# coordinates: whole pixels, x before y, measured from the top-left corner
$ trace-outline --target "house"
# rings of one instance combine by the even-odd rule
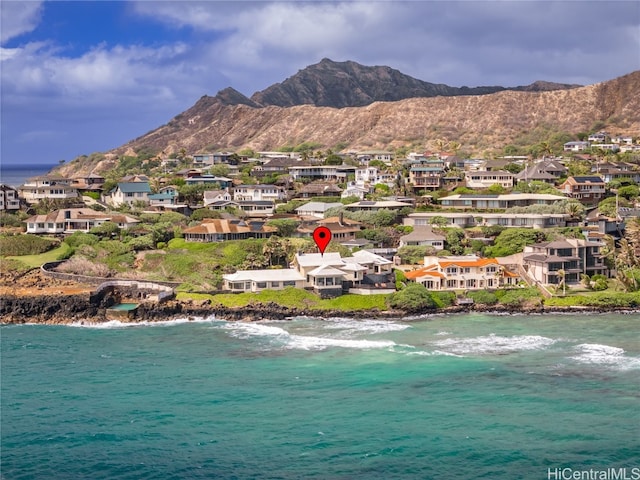
[[[77,189],[80,193],[87,192],[98,191],[102,191],[105,180],[103,176],[96,174],[92,173],[86,176],[78,177],[74,177],[72,180],[71,186]]]
[[[325,226],[332,232],[332,240],[340,243],[342,242],[356,239],[356,234],[362,230],[362,223],[352,220],[346,219],[341,216],[334,216],[312,222],[303,222],[297,229],[297,234],[302,237],[311,237],[315,229],[320,226]]]
[[[359,264],[367,268],[366,274],[388,274],[392,273],[393,262],[377,254],[364,250],[359,250],[361,251],[354,252],[352,257],[346,257],[342,260],[346,262],[350,262],[352,258]]]
[[[233,188],[233,199],[236,201],[270,201],[272,202],[286,200],[286,194],[283,188],[272,185],[241,185]]]
[[[358,167],[347,165],[300,165],[288,167],[289,173],[293,181],[314,180],[343,183],[347,181],[349,176],[351,175],[355,176],[355,171]]]
[[[305,279],[296,269],[290,268],[288,269],[250,270],[240,270],[232,274],[223,275],[224,284],[223,288],[232,292],[251,292],[256,293],[266,289],[273,290],[282,290],[288,287],[293,287],[299,289],[305,288]]]
[[[568,169],[561,163],[555,160],[544,160],[527,167],[516,175],[515,178],[517,182],[523,181],[527,182],[532,181],[540,181],[554,185],[557,179],[566,175]]]
[[[520,206],[527,206],[539,204],[549,205],[566,199],[563,195],[543,194],[511,193],[495,195],[487,194],[456,194],[441,198],[440,203],[443,207],[456,208],[475,210],[500,209],[505,209]]]
[[[152,207],[159,207],[174,206],[177,204],[178,196],[178,189],[174,186],[168,186],[162,188],[155,194],[149,194],[147,197],[149,201],[149,205]]]
[[[232,179],[225,177],[218,176],[205,174],[201,174],[203,175],[190,176],[185,179],[185,183],[188,185],[203,185],[218,186],[218,188],[223,189],[232,186]]]
[[[538,282],[547,285],[555,285],[560,284],[564,275],[564,281],[567,285],[580,283],[582,273],[591,276],[597,274],[607,275],[608,273],[601,250],[602,243],[578,239],[566,239],[549,242],[545,242],[526,246],[523,255],[523,266],[529,275]]]
[[[400,238],[399,247],[408,246],[426,246],[434,248],[436,250],[443,250],[444,246],[445,236],[434,232],[430,225],[426,225],[424,226],[420,226],[414,227],[414,231],[401,237]]]
[[[620,145],[633,145],[633,137],[629,136],[616,136],[611,138],[611,143],[617,144]]]
[[[296,198],[328,197],[340,197],[343,190],[334,183],[316,182],[312,182],[301,187],[296,194]]]
[[[366,163],[372,160],[376,160],[388,163],[392,161],[394,155],[393,152],[385,151],[361,151],[356,154],[356,159],[361,163]]]
[[[16,211],[20,209],[20,201],[19,197],[18,190],[8,185],[4,184],[0,184],[0,211]]]
[[[341,195],[342,198],[355,197],[361,199],[359,200],[364,200],[365,196],[371,192],[371,189],[362,183],[354,182],[349,182],[347,186]]]
[[[473,255],[466,256],[450,256],[444,257],[428,256],[424,257],[424,267],[413,271],[405,272],[405,278],[423,284],[428,290],[476,290],[496,288],[503,286],[514,286],[518,283],[520,276],[516,273],[508,270],[495,258],[483,258]]]
[[[345,205],[345,210],[356,211],[376,212],[383,209],[394,210],[399,210],[407,207],[412,209],[412,205],[408,203],[391,200],[377,201],[366,201],[365,200]]]
[[[183,230],[184,237],[186,241],[195,242],[219,242],[229,240],[239,240],[251,238],[268,238],[277,232],[276,228],[265,225],[265,221],[249,221],[221,219],[204,219],[201,224],[196,226],[187,228]]]
[[[414,190],[414,191],[425,190],[437,190],[441,188],[443,184],[443,178],[445,173],[444,162],[436,159],[425,160],[413,163],[412,164],[409,171],[409,182]]]
[[[209,190],[203,192],[204,202],[204,206],[207,207],[217,202],[231,202],[232,198],[231,194],[226,190]]]
[[[143,181],[140,179],[133,179],[134,181],[123,181],[118,183],[114,189],[106,194],[103,194],[103,201],[116,207],[126,204],[130,206],[137,202],[141,202],[148,206],[149,200],[148,196],[151,192],[150,186],[148,181]]]
[[[567,152],[571,151],[572,152],[580,152],[589,149],[591,145],[589,141],[570,141],[563,144],[563,151]]]
[[[497,184],[506,189],[510,189],[513,188],[515,175],[509,172],[497,170],[499,171],[480,171],[466,172],[465,175],[466,186],[469,188],[478,189],[484,189]]]
[[[599,203],[604,197],[606,192],[604,180],[600,176],[592,175],[590,176],[570,176],[560,187],[561,191],[570,198],[576,199],[582,203],[591,205]]]
[[[500,225],[506,227],[530,228],[537,229],[555,227],[562,227],[566,226],[571,217],[569,214],[544,214],[522,213],[485,213],[481,212],[467,213],[445,212],[418,212],[410,214],[403,219],[403,224],[416,228],[420,226],[429,225],[433,224],[434,218],[443,219],[448,222],[442,226],[456,226],[462,228],[466,228],[476,226],[483,226]]]
[[[598,149],[605,151],[618,152],[620,149],[620,145],[613,143],[593,143],[591,146],[592,151]]]
[[[24,199],[27,203],[32,204],[38,203],[42,200],[54,200],[79,199],[79,194],[76,188],[72,187],[70,179],[55,175],[46,175],[29,178],[23,185],[18,188],[19,196]]]
[[[35,215],[25,220],[27,227],[27,233],[40,234],[70,234],[78,231],[83,232],[88,232],[93,228],[101,225],[106,222],[111,222],[117,224],[119,228],[128,229],[138,224],[139,220],[131,216],[120,214],[111,214],[99,212],[88,208],[71,208],[69,209],[56,210],[47,214],[39,215]]]
[[[275,205],[273,201],[267,200],[250,200],[242,201],[236,201],[237,208],[244,212],[247,216],[252,217],[263,217],[272,216],[275,211]]]
[[[332,208],[341,207],[344,205],[339,202],[333,202],[329,203],[325,202],[309,202],[295,209],[297,215],[303,217],[307,217],[324,218],[325,212]]]
[[[603,143],[605,142],[608,136],[606,132],[596,132],[598,133],[593,133],[589,135],[587,140],[590,142]]]

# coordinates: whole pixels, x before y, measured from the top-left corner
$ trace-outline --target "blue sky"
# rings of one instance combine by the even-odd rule
[[[323,2],[218,1],[194,2],[162,1],[1,1],[1,129],[0,162],[5,163],[47,163],[114,148],[161,125],[189,107],[203,95],[214,95],[228,85],[249,96],[326,57],[336,61],[352,60],[365,65],[386,65],[425,81],[456,86],[500,85],[507,86],[526,85],[538,80],[589,85],[640,70],[640,2],[568,1],[506,2],[351,1]]]

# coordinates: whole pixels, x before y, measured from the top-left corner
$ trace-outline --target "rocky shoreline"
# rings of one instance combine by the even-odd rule
[[[391,319],[404,319],[421,318],[428,315],[458,314],[476,312],[481,312],[499,315],[577,313],[594,314],[617,313],[638,313],[637,310],[609,308],[571,307],[561,308],[557,307],[545,308],[539,305],[526,308],[520,306],[512,308],[480,305],[463,305],[417,312],[374,310],[345,311],[339,310],[321,310],[285,307],[274,303],[250,305],[236,308],[228,308],[211,304],[208,300],[200,301],[189,300],[185,301],[172,300],[161,304],[146,302],[140,303],[133,318],[120,320],[132,323],[204,318],[212,316],[229,321],[257,321],[265,319],[282,320],[299,316],[304,316],[325,318],[334,317]],[[91,303],[88,295],[53,295],[19,296],[10,295],[4,297],[0,303],[0,322],[4,324],[18,324],[33,323],[42,324],[103,323],[108,321],[107,310],[113,303],[106,300],[97,305]]]

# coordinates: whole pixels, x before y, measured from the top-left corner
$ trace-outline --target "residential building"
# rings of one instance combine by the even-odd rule
[[[590,176],[570,176],[560,187],[561,191],[567,196],[578,200],[582,203],[591,205],[599,203],[604,197],[606,192],[604,180],[600,176],[592,175]]]
[[[604,263],[604,259],[601,251],[602,243],[578,239],[566,239],[526,246],[523,255],[523,266],[529,275],[538,282],[547,285],[556,285],[562,282],[562,277],[567,285],[580,283],[582,273],[591,276],[597,274],[607,275],[608,271]]]
[[[515,178],[517,182],[526,181],[524,182],[535,181],[540,181],[554,185],[558,178],[565,176],[567,174],[568,170],[563,164],[555,160],[543,160],[527,167],[516,175]]]
[[[79,194],[76,188],[72,187],[70,179],[54,175],[47,175],[29,178],[23,185],[18,188],[19,196],[24,199],[27,203],[32,204],[38,203],[42,200],[55,200],[78,199]]]
[[[71,186],[76,189],[81,193],[86,192],[98,192],[102,191],[105,180],[103,176],[96,174],[92,173],[85,176],[72,178]]]
[[[217,202],[231,202],[232,198],[231,194],[226,190],[210,190],[203,192],[204,206],[207,207]]]
[[[443,207],[475,210],[504,209],[520,206],[527,206],[539,204],[543,204],[547,205],[566,200],[566,197],[561,195],[547,194],[512,193],[510,194],[493,195],[487,194],[459,194],[447,196],[440,199],[440,203]]]
[[[185,183],[188,185],[209,185],[212,187],[216,186],[220,189],[228,188],[232,186],[232,179],[225,177],[212,175],[202,174],[204,175],[190,176],[185,179]]]
[[[299,165],[289,167],[289,173],[293,181],[313,180],[328,181],[343,183],[347,181],[349,176],[351,175],[355,176],[355,171],[358,167],[347,165]]]
[[[368,201],[365,200],[345,205],[345,210],[355,211],[359,211],[376,212],[383,209],[394,210],[399,210],[407,207],[412,209],[412,205],[408,203],[391,200],[375,201]]]
[[[267,200],[248,200],[244,201],[243,200],[235,202],[238,208],[245,213],[248,217],[265,217],[272,216],[275,211],[275,205],[273,201]]]
[[[611,138],[611,143],[617,144],[620,145],[633,145],[633,137],[629,136],[616,136]]]
[[[233,199],[236,201],[270,201],[272,202],[286,200],[286,194],[284,188],[271,185],[241,185],[233,188]]]
[[[363,183],[350,182],[340,196],[343,198],[354,197],[361,199],[359,200],[364,200],[365,196],[371,192],[371,189]]]
[[[111,222],[116,224],[123,229],[128,229],[138,224],[139,220],[131,216],[115,213],[113,214],[100,212],[87,208],[72,208],[68,209],[56,210],[47,214],[39,215],[35,215],[25,220],[27,227],[27,233],[40,234],[70,234],[76,232],[89,232],[92,228],[97,227],[106,222]]]
[[[372,160],[376,160],[388,163],[392,161],[394,156],[393,152],[385,151],[361,151],[356,154],[356,159],[363,163],[368,162]]]
[[[223,275],[224,283],[224,289],[233,292],[251,292],[256,293],[265,290],[282,290],[288,287],[293,287],[297,289],[301,289],[305,287],[305,278],[295,269],[291,268],[289,269],[249,270],[240,270],[232,274]]]
[[[439,251],[444,249],[445,236],[433,231],[431,225],[425,225],[423,226],[416,226],[412,232],[404,236],[400,237],[399,247],[408,246],[427,246]]]
[[[179,195],[176,186],[167,186],[159,189],[158,193],[154,194],[149,194],[147,197],[149,201],[149,205],[152,207],[161,207],[174,206],[177,204]]]
[[[617,152],[620,150],[620,145],[613,143],[594,143],[591,145],[591,149],[594,150],[598,149],[606,151]]]
[[[356,234],[364,228],[361,223],[356,221],[344,218],[340,216],[335,216],[311,222],[303,222],[297,229],[297,235],[303,237],[311,237],[317,227],[322,226],[328,227],[332,234],[332,240],[338,242],[342,242],[356,239]]]
[[[606,132],[596,132],[598,133],[593,133],[589,135],[587,140],[590,142],[602,143],[606,142],[606,140],[608,136]]]
[[[325,202],[309,202],[295,209],[297,215],[303,217],[313,217],[323,219],[326,211],[332,208],[338,207],[342,207],[344,205],[339,202],[333,202],[329,203]]]
[[[8,185],[4,184],[0,184],[0,211],[15,211],[19,210],[20,206],[20,201],[19,197],[18,190]]]
[[[450,256],[444,257],[428,256],[424,257],[424,267],[413,271],[405,272],[405,278],[422,284],[429,290],[471,290],[490,289],[505,286],[514,286],[518,283],[520,276],[515,272],[509,271],[495,258],[482,258],[472,255],[466,256]]]
[[[468,188],[479,189],[485,189],[497,184],[506,189],[511,189],[514,184],[514,179],[515,175],[509,172],[497,170],[499,171],[481,171],[465,172],[465,178],[466,184]]]
[[[412,163],[409,172],[409,181],[414,191],[427,190],[437,190],[441,188],[443,184],[443,179],[445,172],[444,161],[437,159],[424,159]]]
[[[500,225],[506,227],[530,228],[537,229],[566,226],[571,217],[569,214],[560,214],[504,213],[485,213],[481,212],[467,213],[445,212],[419,212],[410,214],[403,219],[403,224],[416,227],[428,225],[432,225],[435,218],[447,220],[446,227],[455,226],[462,228],[478,226],[483,226]]]
[[[148,196],[151,192],[150,186],[148,181],[123,181],[118,183],[114,189],[106,194],[103,194],[103,201],[115,207],[118,207],[124,204],[132,205],[137,202],[140,202],[146,205],[150,204]]]
[[[570,141],[563,144],[563,151],[567,152],[571,151],[572,152],[579,152],[584,151],[590,148],[591,144],[589,141]]]
[[[252,221],[217,219],[204,219],[201,224],[196,226],[187,228],[183,230],[184,237],[186,241],[197,242],[219,242],[229,240],[239,240],[251,238],[268,238],[277,232],[276,228],[265,225],[265,221]]]
[[[340,197],[343,191],[339,186],[334,183],[316,182],[312,182],[301,187],[296,194],[296,198],[328,197]]]

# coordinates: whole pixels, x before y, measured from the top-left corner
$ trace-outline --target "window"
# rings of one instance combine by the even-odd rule
[[[458,272],[458,268],[456,267],[447,267],[446,272],[447,274],[456,275]]]
[[[295,281],[284,281],[283,284],[284,287],[293,286],[295,287],[296,283]]]
[[[263,289],[267,287],[267,282],[257,282],[256,284],[257,288],[261,288]]]
[[[271,286],[272,288],[276,288],[280,287],[280,282],[271,282]]]
[[[126,197],[132,197],[135,195],[131,192],[127,192],[126,195]]]
[[[463,269],[463,273],[471,273],[471,269],[470,267],[466,267]]]

